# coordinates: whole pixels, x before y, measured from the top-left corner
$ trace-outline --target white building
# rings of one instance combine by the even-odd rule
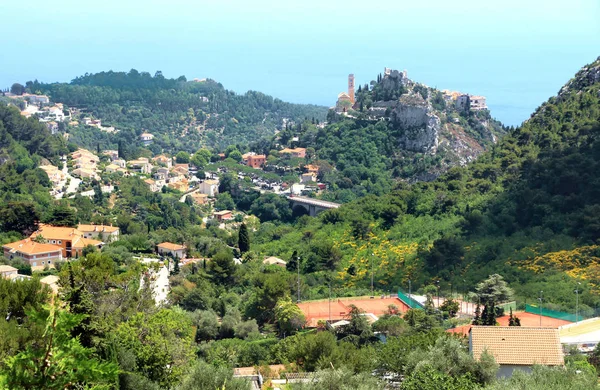
[[[218,189],[219,185],[219,181],[217,180],[206,180],[199,184],[199,190],[201,193],[206,195],[210,197],[214,197],[219,193]]]

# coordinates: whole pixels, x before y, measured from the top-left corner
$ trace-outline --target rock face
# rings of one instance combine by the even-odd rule
[[[370,111],[372,116],[379,117],[387,117],[394,128],[400,130],[400,135],[398,139],[399,147],[406,150],[419,153],[430,153],[435,154],[439,143],[439,135],[441,122],[438,116],[434,114],[431,106],[418,95],[403,95],[398,101],[391,101],[375,102]]]

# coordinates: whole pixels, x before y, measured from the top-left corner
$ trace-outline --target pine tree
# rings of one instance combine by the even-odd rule
[[[481,309],[479,304],[477,304],[475,312],[475,316],[473,321],[472,324],[475,325],[480,325],[482,324],[481,319]]]
[[[238,247],[240,251],[241,255],[249,251],[250,249],[250,242],[249,233],[247,227],[244,222],[240,226],[238,236]]]

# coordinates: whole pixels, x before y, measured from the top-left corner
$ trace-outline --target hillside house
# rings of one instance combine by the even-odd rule
[[[233,219],[232,211],[228,210],[223,210],[221,211],[216,211],[213,213],[213,217],[218,221],[221,222]]]
[[[129,169],[133,172],[145,174],[147,174],[151,173],[152,169],[152,164],[149,163],[149,159],[144,157],[140,157],[140,158],[133,160],[128,161],[127,164]]]
[[[104,243],[100,241],[84,237],[84,233],[75,228],[67,227],[59,227],[45,224],[41,224],[38,230],[31,235],[31,238],[35,238],[36,236],[41,235],[45,239],[48,244],[55,245],[61,247],[62,251],[61,255],[65,258],[81,256],[84,248],[89,245],[99,248],[101,248]]]
[[[98,174],[94,170],[87,168],[77,168],[72,171],[73,175],[83,179],[84,178],[95,179],[99,179],[99,178]]]
[[[279,266],[283,268],[285,268],[287,263],[283,260],[279,258],[273,256],[269,256],[271,257],[268,257],[263,260],[263,264],[268,265],[274,265]]]
[[[203,182],[199,184],[199,192],[210,197],[216,197],[217,194],[218,196],[219,190],[218,191],[219,184],[219,180],[204,180]]]
[[[15,242],[6,244],[3,247],[4,257],[11,260],[17,258],[21,259],[32,267],[32,269],[40,269],[46,266],[53,267],[55,262],[63,259],[63,251],[60,245],[45,243],[39,243],[29,238]]]
[[[116,173],[119,169],[120,168],[118,165],[111,163],[105,167],[105,172],[108,173]]]
[[[186,178],[182,178],[181,180],[176,181],[172,181],[167,184],[168,187],[181,192],[187,192],[189,189],[189,183],[187,179]]]
[[[203,205],[207,203],[208,203],[208,195],[202,193],[196,192],[195,192],[187,196],[192,199],[193,203],[199,205]]]
[[[120,231],[119,227],[113,226],[102,225],[88,224],[78,224],[77,230],[83,233],[85,239],[86,238],[99,239],[106,243],[117,241],[119,238]]]
[[[145,132],[140,135],[140,139],[143,145],[146,146],[152,144],[154,136],[152,134]]]
[[[306,149],[304,148],[296,148],[292,149],[288,148],[285,148],[280,151],[279,150],[280,155],[284,155],[288,154],[295,158],[305,158],[306,154]]]
[[[165,242],[157,245],[157,251],[160,255],[165,256],[177,257],[181,259],[185,258],[186,254],[186,247],[183,245],[176,244],[168,242]]]
[[[57,296],[59,289],[58,280],[59,282],[59,276],[53,275],[49,275],[45,277],[40,279],[40,283],[45,285],[49,287],[53,294]]]
[[[65,179],[64,174],[61,170],[58,169],[58,167],[51,165],[42,165],[38,167],[43,170],[47,175],[50,181],[54,187],[58,185],[59,185],[59,183]]]
[[[111,161],[115,161],[115,160],[119,159],[118,151],[116,150],[106,150],[101,154],[108,156]]]
[[[18,272],[17,268],[15,268],[9,265],[0,265],[0,277],[9,279],[18,274]]]
[[[162,154],[151,159],[157,165],[164,166],[162,167],[171,168],[172,166],[172,158],[165,156],[167,155]]]
[[[247,157],[247,165],[250,167],[257,169],[261,168],[266,162],[266,156],[264,155],[252,155]]]
[[[317,181],[317,176],[316,174],[311,172],[312,173],[305,173],[301,175],[301,183],[308,184],[308,183],[312,183]]]
[[[473,326],[469,332],[469,351],[476,360],[480,359],[485,350],[494,356],[495,360],[500,366],[497,377],[510,377],[516,369],[531,373],[533,365],[560,366],[564,365],[564,359],[558,329],[533,327],[485,326]]]
[[[177,164],[171,168],[170,171],[172,175],[175,175],[188,176],[189,172],[189,165],[187,164]]]

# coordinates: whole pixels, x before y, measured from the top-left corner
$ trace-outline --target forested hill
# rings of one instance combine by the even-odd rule
[[[63,138],[59,136],[53,136],[44,124],[33,118],[25,118],[17,108],[0,103],[0,204],[5,205],[7,201],[20,200],[35,200],[42,207],[46,207],[52,202],[48,191],[50,184],[46,173],[37,168],[42,158],[50,160],[57,164],[59,155],[68,152]],[[5,216],[0,214],[0,227],[4,221]]]
[[[374,252],[377,259],[376,283],[379,287],[394,286],[423,286],[440,277],[443,289],[471,284],[496,272],[503,274],[516,289],[518,299],[530,301],[543,289],[547,305],[575,310],[572,292],[581,281],[584,292],[579,298],[587,310],[599,302],[595,294],[600,288],[600,280],[596,271],[600,265],[600,175],[600,58],[581,70],[557,95],[541,105],[527,122],[512,131],[476,160],[465,167],[455,167],[435,181],[403,186],[388,195],[366,197],[334,211],[328,211],[301,229],[310,232],[312,241],[329,242],[339,249],[338,283],[368,287],[368,257]],[[318,253],[306,248],[302,237],[294,232],[274,242],[265,242],[264,248],[285,258],[295,249],[309,259]]]
[[[253,90],[241,95],[225,89],[220,83],[209,79],[189,81],[183,76],[176,79],[167,79],[159,71],[153,76],[146,72],[131,71],[127,73],[110,71],[78,77],[69,83],[44,84],[36,82],[28,82],[26,86],[30,91],[48,94],[52,101],[63,103],[72,108],[80,109],[83,116],[89,116],[102,120],[104,126],[115,126],[120,132],[115,136],[100,133],[84,127],[71,129],[75,142],[94,148],[98,141],[106,147],[115,146],[118,138],[130,145],[135,145],[139,134],[146,131],[155,135],[155,150],[160,148],[175,152],[181,150],[196,151],[200,145],[222,148],[230,144],[251,142],[262,136],[274,134],[275,130],[282,127],[284,120],[296,121],[314,118],[321,121],[325,119],[327,108],[313,105],[291,104]]]

